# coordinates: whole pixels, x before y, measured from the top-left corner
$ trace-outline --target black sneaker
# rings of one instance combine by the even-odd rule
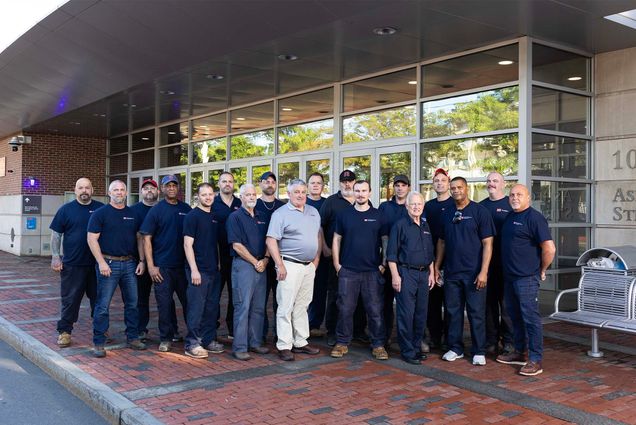
[[[335,335],[331,334],[327,334],[327,345],[332,347],[336,345],[337,339]]]

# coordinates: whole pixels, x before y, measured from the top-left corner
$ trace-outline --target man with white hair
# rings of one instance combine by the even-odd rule
[[[306,339],[310,336],[307,310],[312,298],[315,273],[320,259],[322,240],[320,213],[313,207],[306,205],[307,191],[306,183],[299,178],[290,181],[287,188],[289,200],[288,204],[278,209],[272,215],[268,229],[266,243],[275,265],[278,283],[276,294],[278,308],[276,313],[277,347],[281,359],[285,361],[294,360],[293,352],[315,355],[319,353],[319,349],[309,346]]]

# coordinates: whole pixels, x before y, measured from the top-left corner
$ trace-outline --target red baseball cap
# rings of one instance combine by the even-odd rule
[[[441,168],[439,168],[435,170],[433,178],[434,178],[439,174],[443,174],[448,177],[450,178],[449,174],[448,173],[445,169]]]
[[[152,179],[145,179],[142,184],[141,186],[142,188],[147,184],[149,184],[155,187],[156,188],[158,188],[158,185],[156,181]]]

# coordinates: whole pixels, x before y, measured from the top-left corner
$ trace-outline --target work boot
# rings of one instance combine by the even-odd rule
[[[63,332],[58,335],[57,344],[60,348],[64,348],[70,346],[71,344],[71,334],[67,332]]]

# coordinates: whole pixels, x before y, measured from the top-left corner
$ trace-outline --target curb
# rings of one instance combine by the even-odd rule
[[[118,425],[158,425],[163,423],[135,404],[72,363],[5,319],[0,316],[0,338],[9,344],[18,352],[40,368],[92,408],[109,422]]]

